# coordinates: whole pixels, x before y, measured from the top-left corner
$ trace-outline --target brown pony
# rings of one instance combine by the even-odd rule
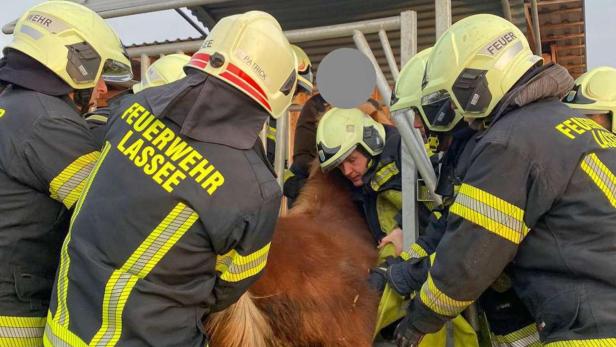
[[[271,246],[267,265],[262,276],[238,302],[225,310],[211,315],[206,323],[211,347],[254,347],[287,346],[310,347],[349,346],[358,347],[371,346],[379,295],[368,286],[367,275],[370,268],[376,261],[377,253],[365,222],[352,201],[348,190],[344,188],[344,178],[333,175],[323,175],[317,168],[313,169],[309,180],[289,214],[279,219]]]

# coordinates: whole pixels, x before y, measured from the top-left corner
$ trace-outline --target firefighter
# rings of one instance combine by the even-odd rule
[[[121,99],[128,95],[137,93],[145,89],[170,83],[180,79],[186,76],[183,68],[190,60],[190,56],[183,54],[169,54],[157,60],[148,68],[145,76],[143,76],[141,82],[134,84],[131,89],[124,91],[110,99],[108,107],[100,108],[86,114],[85,118],[88,124],[101,148],[103,147],[106,127],[112,106],[121,103]]]
[[[297,69],[298,73],[297,80],[297,86],[294,97],[302,94],[311,95],[314,87],[313,82],[312,66],[309,58],[305,52],[299,47],[295,45],[291,45],[294,53],[297,59]],[[276,119],[269,117],[266,135],[267,139],[266,143],[267,155],[269,161],[271,165],[274,165],[276,145]]]
[[[61,245],[68,229],[69,213],[73,208],[100,153],[81,113],[87,110],[93,90],[98,83],[104,85],[100,78],[112,80],[129,80],[132,76],[130,64],[119,38],[100,16],[83,6],[67,1],[54,1],[40,4],[27,10],[17,21],[12,42],[3,49],[4,61],[0,70],[0,80],[5,87],[0,97],[0,235],[0,326],[0,346],[42,346],[44,327]]]
[[[612,132],[616,132],[616,125],[614,115],[616,112],[616,69],[611,67],[597,67],[579,77],[575,82],[574,88],[562,99],[568,106],[589,117],[599,124]]]
[[[398,346],[416,346],[424,334],[439,330],[445,322],[463,310],[493,283],[510,263],[511,284],[537,324],[541,341],[547,346],[616,346],[616,279],[611,265],[616,254],[616,205],[614,195],[616,160],[616,136],[588,119],[577,115],[559,101],[574,84],[566,69],[554,64],[542,65],[542,58],[533,55],[523,33],[514,25],[499,17],[483,14],[468,17],[454,24],[438,41],[430,55],[422,84],[421,103],[428,124],[446,124],[454,119],[457,110],[471,126],[481,132],[476,138],[472,152],[458,164],[461,185],[447,217],[447,230],[439,244],[433,264],[419,293],[411,302],[407,315],[396,330]]]
[[[469,127],[463,122],[458,121],[463,118],[459,112],[454,115],[455,119],[441,124],[428,122],[421,106],[421,85],[425,70],[425,65],[432,48],[419,53],[404,66],[396,84],[391,107],[392,113],[413,109],[417,117],[422,117],[430,133],[430,138],[437,137],[440,150],[444,151],[436,191],[443,199],[444,205],[439,211],[444,216],[439,219],[433,219],[430,224],[411,247],[410,253],[412,260],[390,266],[386,272],[378,269],[370,276],[378,276],[384,285],[386,279],[400,295],[407,296],[420,289],[426,279],[430,264],[430,255],[434,253],[445,231],[449,207],[453,202],[462,177],[456,172],[458,163],[471,153],[476,142],[477,132]],[[540,346],[539,338],[533,319],[512,288],[507,274],[503,274],[480,296],[479,303],[485,313],[489,324],[492,346]],[[467,342],[455,341],[466,346]],[[455,328],[463,328],[460,323]]]
[[[251,11],[220,19],[186,67],[186,77],[173,83],[147,89],[123,99],[111,115],[101,156],[80,198],[62,252],[47,322],[45,340],[47,346],[121,345],[128,346],[203,346],[206,341],[202,324],[204,318],[233,304],[259,276],[265,266],[280,203],[281,191],[270,169],[258,135],[268,116],[280,117],[291,103],[296,86],[296,59],[277,21],[265,12]]]

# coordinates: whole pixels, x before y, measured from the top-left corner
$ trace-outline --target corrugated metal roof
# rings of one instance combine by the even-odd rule
[[[395,16],[406,10],[417,11],[418,29],[418,51],[435,43],[435,0],[397,0],[375,1],[339,0],[334,1],[322,0],[306,0],[302,1],[274,0],[258,2],[250,0],[231,0],[223,3],[205,5],[189,8],[204,24],[210,26],[223,17],[252,10],[260,10],[268,12],[277,18],[284,30],[288,30],[330,25]],[[498,0],[452,0],[452,21],[455,22],[472,14],[487,13],[503,16],[502,2]],[[316,72],[319,63],[326,54],[337,48],[355,46],[351,37],[305,42],[300,44],[310,57]],[[384,73],[393,84],[393,80],[377,34],[368,34],[366,37]],[[512,21],[526,33],[526,26],[523,0],[510,0],[512,16]],[[399,64],[400,50],[400,31],[388,31],[387,35]]]

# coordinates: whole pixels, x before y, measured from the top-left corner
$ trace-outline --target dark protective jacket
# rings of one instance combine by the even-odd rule
[[[54,278],[58,263],[61,244],[68,230],[69,214],[81,192],[87,176],[99,155],[98,148],[84,120],[76,111],[77,107],[65,94],[71,89],[51,72],[29,58],[14,51],[9,51],[7,64],[0,68],[0,78],[7,86],[0,96],[0,327],[0,346],[23,346],[42,345],[43,330]]]
[[[616,136],[558,101],[559,97],[572,85],[570,77],[567,86],[559,85],[558,66],[549,66],[541,71],[529,74],[504,98],[492,115],[490,127],[480,135],[466,163],[463,182],[449,214],[447,231],[438,247],[435,262],[420,293],[412,303],[409,314],[414,327],[423,332],[437,331],[448,318],[454,316],[479,297],[482,292],[495,281],[509,263],[514,288],[535,319],[543,343],[556,346],[610,346],[616,343],[616,276],[614,260],[616,256],[616,149]]]
[[[387,270],[390,283],[399,294],[406,296],[421,289],[422,284],[426,281],[431,265],[431,257],[427,256],[434,253],[446,230],[450,204],[454,201],[456,192],[463,180],[465,168],[457,163],[468,162],[468,156],[472,154],[477,134],[465,125],[452,134],[452,141],[443,158],[437,185],[437,193],[442,196],[445,206],[439,211],[443,214],[440,219],[433,218],[415,243],[411,247],[410,253],[411,259],[403,263],[393,265]],[[513,289],[509,275],[505,272],[481,296],[478,300],[481,309],[485,312],[491,334],[491,341],[494,347],[517,346],[521,347],[534,346],[539,346],[539,338],[533,319]]]
[[[69,235],[63,247],[60,267],[51,302],[45,337],[55,346],[113,345],[124,346],[203,346],[205,341],[201,320],[212,312],[224,309],[236,301],[258,277],[265,265],[279,208],[281,193],[266,160],[258,134],[268,114],[242,93],[224,82],[201,72],[191,70],[186,78],[164,86],[147,89],[133,96],[126,97],[110,118],[101,157],[76,209]]]

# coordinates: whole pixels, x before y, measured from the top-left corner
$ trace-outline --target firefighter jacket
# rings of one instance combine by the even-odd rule
[[[224,309],[236,301],[258,277],[265,266],[280,203],[281,193],[266,160],[258,134],[268,114],[244,94],[226,83],[199,71],[190,70],[186,78],[167,85],[151,88],[123,99],[120,106],[111,115],[100,159],[76,208],[69,234],[62,248],[60,265],[51,301],[45,336],[46,346],[203,346],[205,341],[201,320],[212,312]]]
[[[464,171],[464,178],[454,203],[450,208],[447,230],[437,249],[435,262],[419,294],[412,303],[409,312],[413,326],[421,332],[436,331],[450,317],[454,316],[475,300],[503,271],[506,265],[511,263],[512,284],[538,325],[541,339],[547,346],[607,346],[616,344],[616,277],[614,269],[616,246],[616,136],[585,117],[579,115],[557,100],[572,86],[572,79],[562,67],[552,65],[530,73],[508,93],[492,115],[490,127],[479,136],[467,161],[458,164]]]
[[[0,97],[0,327],[0,346],[41,346],[46,314],[62,242],[68,230],[69,210],[73,207],[98,156],[99,152],[84,120],[76,111],[77,107],[64,93],[71,88],[62,85],[56,76],[30,59],[9,53],[9,62],[0,71],[0,77],[7,85]]]
[[[426,281],[433,257],[427,257],[434,253],[446,230],[450,204],[454,201],[455,195],[463,180],[463,170],[457,166],[459,162],[466,162],[472,153],[478,134],[469,127],[465,126],[453,132],[452,141],[443,158],[437,185],[437,193],[443,197],[444,205],[441,218],[432,218],[424,233],[420,235],[416,243],[411,246],[410,253],[411,259],[406,262],[392,265],[388,270],[389,282],[398,293],[405,296],[421,289],[422,284]],[[496,347],[517,346],[522,347],[533,346],[540,346],[539,337],[532,317],[513,289],[509,275],[505,272],[483,293],[478,300],[480,306],[486,316],[490,332],[492,345]]]

